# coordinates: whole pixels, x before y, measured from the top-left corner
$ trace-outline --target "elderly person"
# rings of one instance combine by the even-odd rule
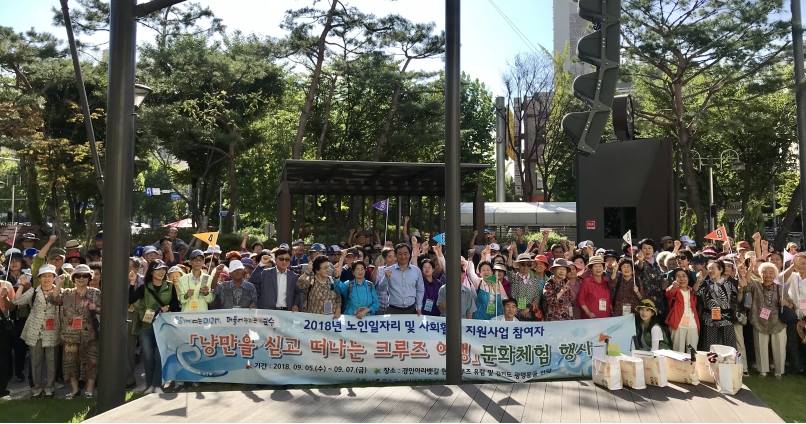
[[[514,263],[518,270],[507,274],[507,278],[510,283],[510,297],[517,301],[518,313],[518,321],[543,321],[543,315],[539,308],[541,301],[542,291],[546,278],[545,271],[548,266],[548,259],[543,255],[537,255],[534,261],[528,253],[518,255]],[[514,243],[510,245],[510,256],[514,255],[517,249]],[[530,269],[535,265],[542,275],[539,275]]]
[[[56,351],[59,347],[61,324],[58,306],[46,300],[48,296],[60,294],[54,283],[57,278],[57,269],[51,264],[39,266],[38,273],[39,286],[34,290],[24,291],[32,286],[26,277],[22,277],[13,302],[16,306],[25,305],[31,309],[21,336],[29,347],[31,357],[33,385],[33,397],[40,397],[44,391],[44,397],[53,397],[56,374]],[[44,361],[46,368],[46,381],[43,386],[41,370]]]
[[[375,315],[380,306],[377,294],[373,283],[365,278],[366,270],[366,264],[362,261],[355,261],[352,265],[352,272],[355,277],[353,281],[348,281],[334,282],[334,286],[337,292],[346,298],[346,302],[344,312],[347,315],[353,315],[360,319],[368,315]],[[316,258],[313,263],[317,263]],[[433,309],[437,309],[435,305]]]
[[[153,327],[153,322],[158,314],[166,312],[179,310],[179,302],[173,284],[165,279],[168,266],[161,260],[157,259],[150,264],[144,278],[143,284],[139,285],[136,272],[130,271],[129,275],[129,303],[134,304],[139,302],[137,311],[141,325],[139,332],[139,339],[144,367],[146,388],[144,393],[162,393],[162,368],[160,355]]]
[[[213,309],[255,309],[257,302],[257,294],[253,284],[244,280],[245,272],[244,267],[240,260],[233,260],[228,264],[229,280],[216,284],[214,291],[214,296]],[[223,264],[216,268],[216,273],[218,273],[224,268]]]
[[[599,256],[593,256],[588,260],[588,265],[591,275],[584,279],[577,300],[583,311],[584,316],[591,319],[596,318],[604,318],[612,316],[611,307],[612,300],[607,278],[604,274],[604,260]]]
[[[574,310],[573,306],[576,300],[566,277],[569,273],[573,272],[570,263],[564,259],[560,258],[555,258],[550,269],[552,276],[545,284],[543,292],[543,296],[545,308],[545,316],[547,321],[551,321],[574,320]]]
[[[204,255],[201,250],[195,250],[190,253],[188,258],[191,266],[191,272],[180,278],[177,287],[182,312],[187,312],[204,311],[208,310],[208,305],[213,301],[214,297],[211,288],[211,277],[203,271],[204,263]]]
[[[493,266],[488,262],[484,261],[478,264],[478,275],[476,274],[472,260],[466,263],[466,273],[476,292],[476,310],[473,314],[473,319],[490,320],[502,313],[503,309],[503,300],[508,298],[503,287],[493,275]],[[529,257],[529,267],[531,264],[531,257]],[[519,257],[524,255],[528,257],[528,254],[522,254]]]
[[[102,283],[102,262],[92,262],[86,265],[93,271],[92,279],[89,283],[89,287],[95,288],[100,290]]]
[[[683,353],[687,352],[686,346],[690,345],[697,348],[699,339],[700,323],[697,308],[697,296],[689,285],[690,279],[689,270],[680,267],[673,270],[674,279],[672,285],[666,290],[666,297],[670,306],[666,321],[671,331],[672,346],[673,350]]]
[[[762,263],[759,267],[761,278],[760,282],[750,278],[745,267],[741,266],[739,270],[740,277],[739,284],[740,290],[744,288],[752,300],[749,316],[749,321],[753,328],[755,347],[756,359],[761,377],[765,377],[769,371],[769,350],[772,350],[776,379],[782,378],[786,356],[786,324],[781,321],[779,315],[783,307],[795,308],[791,298],[782,285],[774,283],[779,271],[772,263]]]
[[[738,348],[733,323],[735,319],[735,309],[739,296],[738,288],[727,273],[725,263],[720,260],[713,260],[707,266],[708,276],[701,272],[697,276],[698,280],[693,289],[702,298],[704,309],[703,319],[704,331],[701,330],[701,336],[704,340],[703,350],[710,350],[710,346],[716,344]]]
[[[330,268],[326,256],[318,256],[312,263],[311,267],[314,274],[309,277],[308,274],[303,274],[297,282],[297,287],[306,293],[307,307],[306,312],[316,314],[333,315],[333,319],[338,319],[341,315],[342,299],[336,290],[333,279],[328,275]]]
[[[46,263],[54,266],[58,275],[63,274],[62,267],[65,262],[65,258],[66,254],[64,250],[56,248],[52,248],[53,244],[57,241],[57,236],[52,235],[47,242],[37,254],[34,258],[32,264],[31,269],[34,276],[33,283],[34,288],[38,286],[39,284],[38,272],[40,267]],[[73,284],[69,280],[65,283]],[[70,287],[62,287],[66,289]]]
[[[657,250],[655,243],[652,239],[644,239],[639,242],[635,265],[638,278],[642,281],[644,298],[650,299],[656,307],[660,321],[662,322],[666,319],[667,309],[665,295],[665,291],[668,287],[669,283],[665,278],[660,266],[653,256]]]
[[[633,313],[633,308],[638,305],[643,298],[641,291],[641,280],[633,272],[633,263],[630,259],[624,258],[619,261],[617,267],[613,269],[609,282],[609,286],[613,295],[613,301],[612,312],[614,316],[621,316]]]
[[[419,261],[419,266],[422,273],[422,277],[424,284],[424,294],[421,306],[421,309],[425,315],[432,316],[439,316],[440,312],[437,306],[439,291],[445,280],[444,273],[441,279],[434,276],[434,271],[437,266],[430,258],[424,258]]]
[[[99,322],[97,316],[101,309],[101,291],[88,286],[94,272],[86,265],[81,264],[76,267],[70,277],[74,284],[74,288],[61,290],[61,278],[54,293],[47,297],[48,301],[60,307],[61,315],[61,340],[63,347],[63,366],[64,380],[70,382],[72,391],[66,398],[71,399],[79,395],[78,380],[86,381],[85,398],[92,398],[97,375],[98,347],[97,343]]]
[[[790,267],[783,272],[782,277],[788,289],[788,294],[792,300],[796,314],[799,320],[806,319],[806,254],[802,253],[797,253],[792,260]],[[797,331],[797,322],[788,326],[787,333],[787,357],[795,373],[804,374],[804,365],[806,365],[806,345],[802,343]]]

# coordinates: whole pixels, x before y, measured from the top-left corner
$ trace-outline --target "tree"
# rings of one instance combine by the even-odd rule
[[[752,77],[765,68],[779,61],[789,44],[785,41],[788,29],[787,22],[772,19],[782,11],[782,0],[697,0],[682,2],[675,0],[625,0],[622,6],[622,34],[626,64],[622,66],[622,74],[631,81],[645,85],[653,95],[665,98],[665,103],[637,111],[637,115],[674,135],[680,153],[688,203],[698,216],[703,216],[703,207],[694,167],[692,149],[707,111],[717,105],[720,92],[730,85]],[[696,238],[701,241],[706,232],[705,223],[702,219],[695,226]],[[777,87],[766,87],[774,92]]]
[[[555,192],[568,185],[569,172],[575,153],[575,147],[572,142],[562,131],[560,126],[562,119],[567,113],[582,109],[581,103],[574,98],[572,91],[573,74],[563,68],[569,51],[566,46],[566,52],[553,56],[547,52],[517,54],[508,65],[508,69],[502,73],[502,79],[506,88],[508,102],[521,98],[519,112],[514,115],[514,126],[525,130],[525,147],[521,149],[521,140],[513,138],[508,139],[509,147],[514,153],[516,170],[524,184],[524,200],[531,200],[531,196],[538,182],[536,176],[542,182],[544,201],[551,201]]]

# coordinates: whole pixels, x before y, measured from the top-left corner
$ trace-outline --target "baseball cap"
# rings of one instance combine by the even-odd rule
[[[254,261],[250,258],[242,258],[240,261],[244,267],[255,268],[255,266]]]
[[[142,257],[144,254],[144,248],[143,246],[139,246],[134,249],[134,256],[138,257]]]
[[[301,239],[297,239],[299,240],[296,240],[291,244],[295,246],[297,245],[304,244],[304,241]]]
[[[15,248],[11,248],[7,250],[6,250],[4,254],[7,257],[11,256],[13,254],[20,254],[22,253],[19,249]]]
[[[499,251],[501,250],[499,245],[497,243],[493,243],[489,245],[490,249],[490,250],[495,251]]]
[[[602,248],[600,248],[595,251],[595,254],[599,255],[600,254],[604,254],[606,251],[606,249]]]
[[[697,245],[696,244],[689,236],[685,235],[680,238],[680,242],[689,247],[694,247]]]
[[[674,239],[670,236],[663,236],[660,241],[662,242],[671,241]]]
[[[327,250],[324,245],[325,244],[318,243],[314,243],[309,250],[309,251],[313,252],[314,251],[324,252]]]
[[[288,250],[290,247],[287,243],[283,243],[278,246],[278,247],[284,249]]]
[[[579,248],[584,248],[588,246],[593,246],[593,242],[589,240],[587,240],[580,242],[578,245]]]
[[[29,248],[25,250],[24,255],[26,257],[35,257],[38,252],[39,251],[35,248]]]
[[[143,255],[146,255],[152,253],[156,253],[157,251],[157,249],[153,246],[149,246],[151,245],[144,247]]]
[[[333,255],[341,252],[342,249],[337,245],[332,245],[328,248],[327,253],[329,255]]]
[[[197,257],[199,256],[203,256],[204,254],[201,250],[197,249],[192,251],[188,254],[188,260],[192,260]]]

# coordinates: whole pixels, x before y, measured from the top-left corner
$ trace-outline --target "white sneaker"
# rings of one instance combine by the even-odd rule
[[[154,388],[152,387],[148,387],[141,393],[145,394],[149,394],[154,392]]]
[[[164,394],[164,392],[161,387],[156,387],[154,388],[153,389],[153,393],[158,394]]]
[[[61,389],[65,387],[64,383],[54,382],[54,385],[56,389]]]

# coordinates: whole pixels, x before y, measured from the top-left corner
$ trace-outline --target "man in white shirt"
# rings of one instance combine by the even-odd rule
[[[517,300],[513,298],[510,298],[503,300],[503,314],[495,317],[490,320],[492,321],[519,321],[515,316],[518,310],[517,307]]]
[[[781,280],[788,289],[788,293],[793,302],[795,311],[799,319],[806,319],[806,254],[802,253],[796,253],[789,267],[783,271]],[[797,332],[797,323],[787,325],[787,353],[786,358],[792,367],[794,373],[804,374],[804,363],[803,359],[806,354],[806,346],[801,343],[801,339]]]

